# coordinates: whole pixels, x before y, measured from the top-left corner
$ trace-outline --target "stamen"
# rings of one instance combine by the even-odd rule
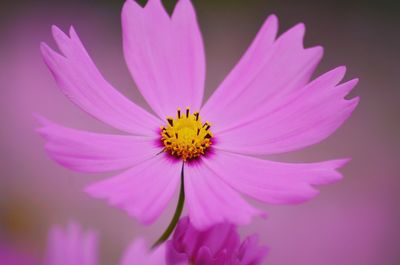
[[[164,146],[164,152],[166,152],[173,156],[180,158],[185,161],[195,159],[205,154],[207,150],[212,144],[212,138],[213,136],[210,130],[211,124],[208,122],[202,123],[200,117],[199,112],[190,113],[190,109],[186,108],[184,119],[182,116],[181,109],[178,108],[176,118],[167,117],[167,126],[161,126],[161,141]]]
[[[173,119],[171,118],[167,118],[167,120],[171,127],[172,125],[173,127]]]

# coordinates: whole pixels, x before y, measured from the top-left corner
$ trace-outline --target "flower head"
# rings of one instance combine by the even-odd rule
[[[202,123],[198,112],[190,113],[190,109],[188,107],[183,115],[180,109],[177,110],[176,118],[170,117],[167,118],[168,124],[165,126],[161,126],[161,140],[164,147],[164,151],[177,158],[180,158],[184,161],[188,161],[196,159],[205,154],[212,144],[212,133],[210,129],[210,125],[208,122]]]
[[[181,219],[173,236],[172,240],[167,242],[167,265],[186,264],[221,265],[254,265],[261,264],[267,253],[267,248],[258,245],[258,237],[255,235],[247,237],[242,243],[234,225],[225,223],[213,226],[204,231],[197,230],[190,222],[188,217]]]
[[[44,59],[62,90],[72,101],[94,117],[125,133],[124,135],[110,135],[71,129],[40,118],[43,125],[39,131],[47,141],[46,148],[50,156],[59,163],[71,169],[84,172],[100,172],[124,170],[117,175],[89,186],[86,191],[94,197],[107,199],[112,205],[122,208],[145,224],[156,220],[170,200],[178,187],[183,173],[187,207],[191,222],[197,228],[205,229],[216,223],[230,222],[237,224],[248,224],[252,217],[263,213],[245,201],[241,194],[269,203],[297,203],[312,198],[318,193],[314,185],[326,184],[341,179],[341,174],[337,171],[347,160],[334,160],[315,163],[285,163],[261,159],[254,156],[292,151],[317,143],[332,134],[350,115],[357,105],[358,98],[348,100],[344,98],[357,83],[356,79],[340,84],[345,74],[345,67],[338,67],[312,80],[311,77],[322,56],[322,47],[303,48],[304,24],[299,24],[277,37],[277,18],[273,15],[268,18],[244,55],[206,103],[202,105],[205,74],[205,60],[203,43],[193,7],[189,0],[179,0],[171,17],[165,11],[160,0],[149,0],[144,8],[132,0],[126,0],[122,12],[123,52],[128,67],[141,93],[156,115],[151,114],[126,98],[104,79],[86,51],[75,30],[71,27],[68,35],[53,26],[53,35],[62,53],[56,52],[44,43],[41,47]]]

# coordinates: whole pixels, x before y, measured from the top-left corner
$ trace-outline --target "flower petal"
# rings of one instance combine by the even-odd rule
[[[359,98],[348,100],[344,98],[357,83],[357,79],[338,85],[336,84],[343,78],[345,71],[345,67],[339,67],[321,76],[293,94],[283,99],[278,99],[266,106],[264,111],[260,112],[252,119],[246,120],[241,120],[231,127],[219,132],[214,133],[218,136],[218,143],[215,147],[224,150],[248,154],[267,154],[278,153],[295,150],[318,142],[324,139],[334,132],[350,115],[358,104]]]
[[[262,262],[265,258],[268,252],[268,248],[264,246],[260,246],[259,243],[259,236],[257,235],[251,235],[253,236],[248,236],[243,242],[238,252],[238,259],[241,261],[237,264],[242,265],[257,264],[261,264]]]
[[[148,137],[125,135],[115,135],[94,133],[67,128],[47,120],[41,117],[37,117],[43,126],[38,131],[46,140],[46,150],[50,157],[62,165],[70,169],[83,172],[102,172],[123,169],[130,167],[155,155],[161,150],[156,144],[154,138]]]
[[[173,195],[179,183],[182,164],[167,157],[167,154],[162,153],[149,159],[122,173],[116,176],[93,184],[86,188],[87,192],[94,197],[108,199],[110,204],[126,211],[132,216],[138,218],[143,224],[150,224],[161,214]]]
[[[205,59],[203,43],[193,7],[189,0],[180,0],[177,4],[171,19],[164,9],[160,0],[150,0],[144,9],[134,1],[127,0],[123,8],[122,15],[123,45],[125,57],[128,67],[142,94],[152,108],[162,119],[175,114],[178,107],[184,108],[189,107],[195,110],[199,110],[202,102],[205,74]]]
[[[187,207],[191,222],[197,229],[202,230],[218,223],[228,222],[236,224],[248,224],[254,215],[259,215],[262,213],[250,205],[235,191],[230,186],[225,183],[212,171],[201,163],[195,163],[186,165],[184,170],[185,176],[185,194],[187,203]]]
[[[286,32],[275,41],[277,29],[277,20],[275,16],[271,16],[267,20],[251,45],[239,62],[201,110],[201,116],[213,122],[213,131],[217,132],[226,128],[239,121],[246,120],[252,117],[257,113],[261,111],[272,102],[288,95],[305,85],[309,80],[315,68],[322,57],[323,49],[319,47],[304,49],[302,44],[305,29],[303,24],[299,24]]]
[[[98,265],[98,255],[97,251],[98,247],[98,241],[96,232],[90,231],[84,232],[78,223],[70,223],[66,230],[56,226],[50,230],[45,265],[69,265],[73,264],[88,265]]]
[[[238,191],[264,202],[280,204],[289,203],[297,203],[302,202],[313,197],[318,193],[311,185],[316,185],[327,184],[341,179],[342,175],[335,170],[347,163],[347,160],[335,160],[316,163],[302,163],[296,164],[276,162],[220,151],[214,154],[211,159],[203,159],[204,164],[220,178]],[[237,207],[237,211],[241,208]]]
[[[136,264],[145,265],[163,265],[167,264],[166,261],[166,248],[165,244],[160,245],[160,246],[153,250],[150,250],[146,243],[143,239],[139,238],[132,243],[124,253],[120,265],[132,265]]]
[[[120,130],[131,133],[141,135],[154,135],[161,121],[132,102],[112,87],[103,77],[94,64],[73,28],[70,29],[70,36],[68,36],[55,26],[53,26],[53,35],[60,49],[64,56],[60,55],[43,43],[41,45],[42,54],[45,61],[63,92],[76,104],[96,118]]]
[[[222,115],[226,116],[224,110],[229,102],[233,101],[246,87],[261,71],[270,58],[270,54],[275,40],[278,28],[278,23],[276,15],[270,15],[267,19],[248,49],[234,68],[223,81],[218,88],[204,105],[201,111],[202,116],[208,117],[207,120],[213,120],[216,126],[219,123],[223,122],[224,118],[218,119],[218,117]]]

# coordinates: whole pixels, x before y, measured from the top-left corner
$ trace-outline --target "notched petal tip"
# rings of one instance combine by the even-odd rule
[[[305,51],[312,53],[314,53],[316,57],[317,56],[321,58],[322,58],[322,57],[324,53],[324,48],[322,46],[318,45],[317,46],[309,47],[311,48],[306,48]]]
[[[105,189],[103,186],[101,181],[99,182],[92,183],[87,186],[83,189],[84,192],[95,198],[103,198],[105,197],[104,190]]]
[[[69,35],[71,39],[78,39],[78,36],[74,27],[74,26],[71,25],[69,28]]]
[[[38,121],[38,122],[41,127],[39,129],[50,125],[51,123],[50,121],[41,115],[35,112],[33,112],[32,115],[34,119]]]
[[[63,32],[57,25],[53,24],[52,26],[51,24],[51,31],[53,35],[56,34],[61,33],[59,32],[63,33]]]
[[[266,22],[270,23],[275,26],[277,27],[279,22],[279,20],[276,14],[271,14],[267,17]]]
[[[350,85],[354,88],[357,84],[358,86],[358,84],[360,80],[359,78],[354,78],[352,79],[347,82],[346,82],[350,87]]]
[[[360,96],[358,96],[349,100],[351,111],[351,112],[354,111],[354,110],[358,105],[360,101]]]
[[[305,33],[306,31],[306,27],[304,23],[302,22],[299,23],[294,26],[293,26],[291,30],[293,30],[299,37],[304,38]]]
[[[340,65],[342,66],[339,66],[333,69],[332,71],[336,71],[338,74],[338,75],[342,76],[342,80],[345,75],[347,71],[347,67],[344,65]]]
[[[53,72],[53,66],[57,64],[58,63],[64,62],[66,59],[66,57],[61,54],[57,52],[53,49],[46,43],[45,42],[41,42],[40,44],[40,48],[42,56],[45,62],[48,66],[51,71]]]
[[[53,37],[56,41],[58,44],[60,40],[61,41],[65,42],[70,40],[69,36],[57,26],[56,25],[52,25],[51,29]]]
[[[51,49],[46,42],[42,41],[39,46],[42,54],[44,56],[49,54]]]
[[[305,26],[303,23],[299,23],[294,26],[283,33],[277,40],[277,41],[282,42],[289,42],[293,44],[294,46],[292,47],[299,47],[299,45],[301,49],[304,49],[303,38],[304,40],[305,30]]]
[[[176,16],[177,13],[182,12],[188,12],[195,13],[194,7],[192,1],[188,0],[179,0],[176,4],[174,10],[172,14],[172,17]]]
[[[122,26],[123,30],[124,28],[125,23],[128,23],[125,21],[129,21],[130,17],[140,16],[142,13],[144,8],[137,3],[136,1],[132,0],[126,0],[122,8],[121,16],[122,22]]]
[[[163,14],[168,16],[163,4],[161,0],[148,0],[144,8],[144,10],[152,12],[156,12],[160,15]]]
[[[347,164],[353,159],[349,157],[347,158],[338,159],[331,161],[336,164],[335,170],[336,169],[337,169],[341,168]]]
[[[272,15],[269,15],[263,24],[262,29],[268,29],[266,30],[272,32],[272,33],[274,37],[272,38],[276,39],[278,31],[279,24],[278,17],[274,14],[270,14]]]

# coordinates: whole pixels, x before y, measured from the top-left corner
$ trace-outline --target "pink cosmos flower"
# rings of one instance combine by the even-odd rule
[[[167,242],[167,265],[183,264],[220,265],[254,265],[261,264],[267,253],[266,247],[258,246],[258,235],[249,236],[240,244],[240,237],[236,230],[235,226],[227,223],[215,225],[204,231],[198,231],[191,223],[188,217],[181,219],[175,231],[172,239]]]
[[[239,224],[249,223],[252,217],[263,213],[247,202],[240,194],[246,195],[266,203],[282,204],[302,202],[318,194],[314,186],[334,182],[342,177],[338,170],[347,160],[334,160],[315,163],[284,163],[261,159],[255,156],[293,151],[319,142],[334,132],[350,115],[358,103],[358,98],[348,100],[344,98],[357,83],[357,78],[340,84],[345,74],[345,67],[338,67],[312,80],[311,76],[322,57],[322,47],[303,48],[304,24],[299,24],[277,37],[277,18],[273,15],[268,18],[244,55],[207,102],[203,104],[205,65],[204,47],[193,7],[189,0],[180,0],[170,18],[159,0],[150,0],[144,8],[131,0],[126,0],[122,11],[123,49],[128,67],[140,91],[156,115],[151,114],[126,98],[105,80],[89,56],[72,26],[68,35],[53,26],[53,35],[62,54],[56,52],[43,43],[41,47],[44,59],[62,90],[77,105],[96,118],[126,134],[112,135],[76,130],[42,119],[43,126],[40,131],[47,141],[46,150],[53,159],[70,169],[85,172],[100,172],[123,170],[120,174],[89,186],[86,191],[94,197],[107,199],[112,205],[122,208],[145,224],[153,222],[163,211],[183,179],[189,218],[195,227],[204,229],[215,223],[228,222]]]

